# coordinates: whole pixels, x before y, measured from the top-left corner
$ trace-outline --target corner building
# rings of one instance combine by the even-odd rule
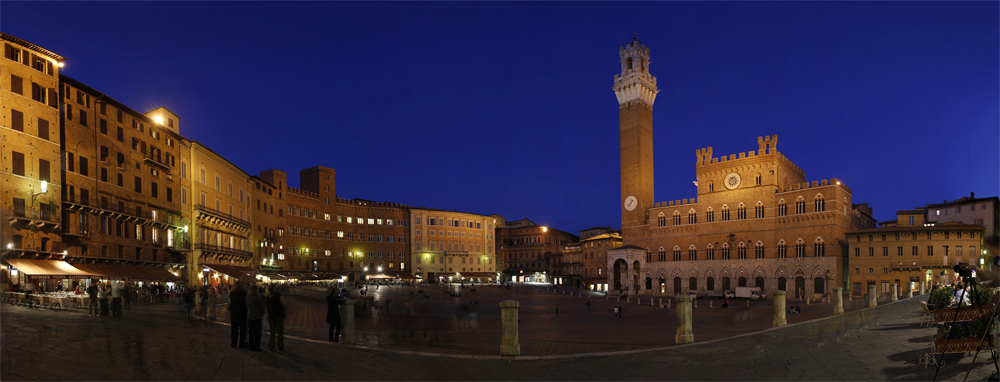
[[[654,202],[652,130],[652,108],[657,93],[656,78],[650,75],[650,51],[635,37],[619,51],[621,73],[615,76],[614,88],[619,104],[620,125],[622,246],[607,252],[608,289],[635,295],[675,295],[693,291],[705,293],[745,286],[759,286],[763,291],[786,290],[795,298],[828,294],[831,286],[846,286],[844,271],[847,251],[844,232],[875,227],[868,205],[853,205],[851,189],[837,179],[806,182],[804,171],[777,150],[777,135],[758,137],[757,150],[715,158],[711,147],[694,151],[698,198]]]
[[[413,254],[411,268],[415,277],[428,282],[487,281],[497,280],[499,271],[495,241],[496,227],[504,225],[504,219],[496,215],[481,215],[470,213],[423,208],[410,208],[412,245],[411,250]]]

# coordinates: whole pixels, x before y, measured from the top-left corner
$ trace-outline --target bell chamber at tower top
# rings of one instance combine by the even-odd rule
[[[620,105],[633,101],[639,100],[653,106],[658,90],[656,86],[656,78],[649,73],[649,50],[636,38],[632,38],[624,46],[619,49],[621,68],[621,74],[615,76],[613,89]]]

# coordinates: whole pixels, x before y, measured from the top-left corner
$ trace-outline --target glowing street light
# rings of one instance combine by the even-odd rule
[[[154,117],[155,124],[156,123],[162,126],[163,122],[163,117],[158,115]]]

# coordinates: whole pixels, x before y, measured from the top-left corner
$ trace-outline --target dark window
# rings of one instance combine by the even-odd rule
[[[124,187],[124,183],[123,179],[124,177],[122,173],[118,173],[117,176],[117,185],[120,187]]]
[[[121,110],[117,110],[117,122],[119,123],[123,123],[123,114]]]
[[[83,103],[84,97],[82,91],[78,90],[76,92],[76,101],[79,105],[83,105]]]
[[[123,168],[124,166],[125,161],[125,157],[123,153],[117,153],[117,165],[119,168]]]
[[[151,190],[151,195],[153,198],[157,198],[158,196],[158,187],[157,183],[153,182],[151,184],[150,192]]]
[[[50,180],[50,162],[47,160],[39,159],[39,163],[38,178],[40,181],[44,181],[49,182]]]
[[[100,105],[100,112],[102,115],[106,115],[106,103],[105,103],[99,99],[95,102]]]
[[[75,171],[74,155],[71,153],[67,153],[67,170],[71,172]]]
[[[142,181],[141,177],[135,177],[135,185],[134,189],[136,193],[142,193]]]
[[[109,154],[109,148],[105,146],[101,146],[100,149],[100,161],[105,162],[107,162]]]
[[[32,99],[39,102],[44,103],[46,102],[47,89],[44,87],[36,83],[32,82]]]
[[[85,110],[80,110],[79,112],[80,118],[79,118],[81,126],[88,126],[87,119],[87,114]]]
[[[117,128],[117,140],[121,142],[124,142],[124,131],[122,127],[120,126],[118,127]]]
[[[79,174],[85,176],[89,176],[89,163],[88,158],[84,157],[80,156],[82,157],[79,157],[79,165],[80,169]]]
[[[89,190],[82,188],[80,190],[80,203],[84,205],[89,205]]]
[[[65,118],[69,120],[72,120],[73,118],[72,109],[72,105],[68,104],[66,104],[65,107]]]
[[[12,173],[16,175],[25,176],[25,171],[24,154],[17,152],[12,152]]]
[[[11,126],[13,130],[24,132],[23,113],[17,110],[11,109]]]
[[[21,77],[11,74],[11,91],[16,94],[23,95],[23,81]]]
[[[172,189],[168,187],[166,190],[166,199],[168,202],[172,202]]]
[[[100,180],[104,182],[107,182],[108,180],[108,173],[107,168],[103,167],[101,167],[100,170]]]
[[[104,119],[100,119],[99,122],[100,133],[107,135],[107,121]]]
[[[39,138],[47,140],[49,139],[49,125],[48,121],[40,118],[38,118],[37,122],[38,136]]]

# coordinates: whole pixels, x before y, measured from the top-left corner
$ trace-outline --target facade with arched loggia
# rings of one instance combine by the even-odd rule
[[[806,181],[804,171],[777,150],[777,135],[757,137],[757,150],[713,158],[712,147],[695,150],[696,198],[658,202],[654,201],[652,107],[657,93],[656,78],[649,74],[649,49],[634,37],[620,50],[621,74],[615,76],[615,92],[619,102],[621,173],[621,199],[623,246],[608,251],[609,290],[632,295],[675,295],[695,291],[700,294],[717,293],[740,286],[759,286],[763,291],[786,290],[791,298],[820,297],[829,293],[832,286],[846,287],[846,232],[876,227],[868,204],[854,204],[851,189],[837,179]]]

